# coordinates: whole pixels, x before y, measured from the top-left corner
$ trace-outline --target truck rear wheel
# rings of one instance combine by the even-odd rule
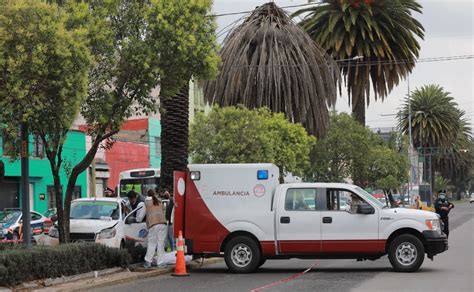
[[[388,250],[388,254],[391,264],[395,271],[400,272],[414,272],[418,270],[424,261],[425,251],[424,247],[421,241],[416,236],[409,234],[403,234],[398,236],[391,242]]]
[[[252,239],[248,237],[244,236],[239,236],[234,238],[229,241],[225,248],[224,254],[225,260],[227,266],[232,272],[237,273],[251,273],[257,269],[261,260],[261,256],[259,248],[256,242]]]

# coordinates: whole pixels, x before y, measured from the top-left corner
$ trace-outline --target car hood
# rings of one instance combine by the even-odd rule
[[[437,214],[433,212],[415,209],[405,208],[394,208],[392,209],[382,209],[381,215],[391,215],[400,219],[407,218],[421,219],[425,220],[434,219],[438,219],[438,218]]]
[[[117,224],[118,220],[114,220],[108,221],[102,220],[80,219],[71,219],[70,222],[70,232],[73,233],[97,233],[104,229],[110,228]]]

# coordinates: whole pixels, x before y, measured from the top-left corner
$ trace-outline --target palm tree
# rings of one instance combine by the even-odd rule
[[[355,118],[365,126],[365,111],[370,101],[371,84],[375,100],[380,97],[382,101],[397,84],[411,72],[415,65],[415,61],[419,54],[420,46],[416,37],[423,39],[424,35],[424,27],[412,16],[412,12],[421,12],[421,5],[414,0],[322,0],[321,5],[317,5],[297,11],[294,16],[307,14],[300,24],[316,42],[324,48],[336,59],[345,60],[341,65],[341,71]],[[362,56],[363,60],[349,61],[358,56]]]
[[[324,135],[329,123],[328,105],[335,104],[336,95],[335,78],[337,70],[331,70],[336,66],[322,48],[316,45],[306,32],[293,22],[286,13],[272,2],[256,8],[243,23],[231,31],[224,41],[223,46],[220,52],[222,62],[217,80],[205,83],[205,96],[210,103],[216,103],[222,106],[227,106],[240,104],[249,108],[268,107],[274,112],[283,112],[290,121],[302,123],[310,134],[315,134],[319,137]]]
[[[439,161],[441,156],[444,164],[450,164],[454,162],[454,156],[449,156],[457,151],[456,146],[457,141],[462,141],[470,135],[463,116],[464,114],[458,109],[458,105],[450,95],[450,93],[445,91],[440,85],[427,85],[413,91],[410,96],[406,98],[401,114],[401,125],[402,130],[406,135],[409,131],[409,109],[411,105],[411,129],[414,148],[431,149],[429,155],[435,155],[434,159],[428,159],[434,162],[429,165],[424,163],[424,180],[428,180],[428,170],[431,175],[430,183],[434,187],[434,170],[440,170],[441,165]]]

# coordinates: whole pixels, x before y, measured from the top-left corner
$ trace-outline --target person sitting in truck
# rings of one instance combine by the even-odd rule
[[[348,211],[351,213],[357,213],[358,209],[359,204],[360,206],[361,201],[357,195],[353,194],[351,194],[351,200],[349,205],[348,206]]]

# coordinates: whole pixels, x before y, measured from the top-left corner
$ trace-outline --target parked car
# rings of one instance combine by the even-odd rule
[[[22,211],[12,211],[7,214],[4,218],[2,222],[0,228],[2,232],[1,238],[8,240],[19,240],[21,231],[20,232],[20,227],[22,223]],[[39,235],[43,233],[47,233],[52,225],[52,221],[41,214],[37,212],[33,211],[30,214],[31,231],[32,236]]]
[[[126,199],[122,198],[82,198],[74,200],[71,204],[70,221],[70,237],[72,242],[96,242],[111,247],[119,248],[124,246],[127,241],[146,246],[147,234],[146,222],[136,223],[135,216],[137,209],[128,214],[125,211]],[[56,225],[51,228],[49,234],[49,238],[45,244],[52,245],[58,244],[59,232]]]
[[[474,194],[471,194],[470,199],[470,203],[473,203],[474,201]]]

